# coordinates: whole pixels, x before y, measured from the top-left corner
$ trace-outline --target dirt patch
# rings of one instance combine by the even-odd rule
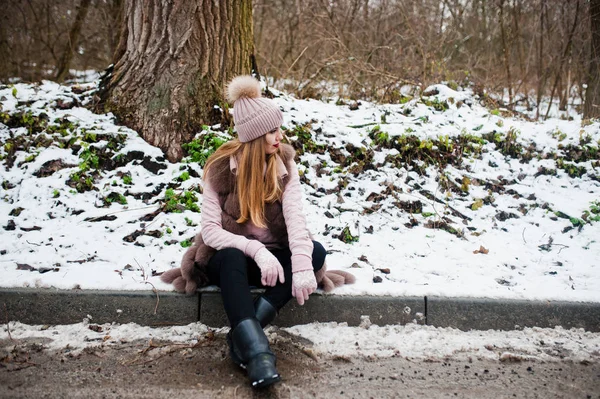
[[[133,398],[146,397],[183,399],[203,397],[234,398],[337,398],[341,397],[370,398],[426,397],[431,398],[453,397],[470,398],[526,397],[567,397],[600,398],[600,366],[595,363],[581,363],[565,362],[547,363],[527,361],[509,362],[475,359],[456,361],[449,359],[409,359],[401,356],[383,359],[317,355],[311,350],[309,341],[278,330],[272,337],[272,347],[278,358],[278,368],[283,377],[282,383],[264,390],[256,391],[249,387],[244,372],[230,361],[223,334],[207,334],[196,344],[180,344],[169,342],[141,341],[88,349],[76,354],[69,348],[54,352],[45,349],[46,340],[0,341],[0,398],[7,398]]]

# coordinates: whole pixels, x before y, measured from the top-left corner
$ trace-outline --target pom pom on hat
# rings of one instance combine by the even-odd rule
[[[253,77],[249,75],[243,75],[235,78],[230,82],[227,88],[227,98],[229,102],[233,103],[242,97],[249,98],[257,98],[261,97],[260,84],[258,80]]]
[[[233,103],[233,116],[235,129],[241,142],[248,142],[263,136],[269,132],[281,126],[283,122],[283,114],[277,105],[270,99],[261,97],[260,82],[248,74],[234,78],[227,87],[227,100]]]

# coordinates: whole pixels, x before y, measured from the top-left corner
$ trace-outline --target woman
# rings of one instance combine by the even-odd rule
[[[234,104],[233,118],[238,138],[222,145],[208,160],[204,169],[204,186],[201,219],[202,230],[184,256],[181,269],[170,270],[162,275],[163,281],[172,282],[179,291],[194,293],[199,285],[213,284],[220,287],[225,310],[231,326],[227,339],[232,359],[247,371],[252,387],[264,387],[279,381],[281,377],[276,369],[276,358],[262,329],[276,317],[278,311],[294,296],[301,306],[317,288],[318,282],[326,291],[355,280],[351,274],[340,271],[325,272],[324,264],[326,253],[322,245],[310,238],[302,208],[302,193],[292,146],[282,143],[283,136],[280,127],[283,121],[282,111],[271,100],[261,97],[259,81],[250,76],[239,76],[228,85],[228,100]],[[250,286],[266,287],[264,294],[253,301]]]

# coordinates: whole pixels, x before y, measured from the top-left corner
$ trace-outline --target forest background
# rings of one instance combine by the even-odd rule
[[[396,103],[406,100],[401,88],[407,85],[424,88],[433,83],[446,82],[450,85],[473,86],[478,94],[509,109],[522,105],[536,110],[537,118],[547,116],[549,105],[542,106],[542,97],[551,96],[565,110],[570,101],[575,106],[583,106],[586,83],[599,64],[591,56],[594,25],[592,11],[599,1],[573,0],[427,0],[418,2],[403,0],[253,0],[254,49],[258,73],[270,78],[270,84],[302,98],[320,98],[328,96]],[[68,70],[103,70],[111,63],[118,45],[123,0],[7,0],[0,18],[0,81],[18,77],[24,81],[36,81],[42,79],[63,80],[69,77]]]

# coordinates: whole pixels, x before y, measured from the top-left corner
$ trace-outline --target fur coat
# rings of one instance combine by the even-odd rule
[[[201,232],[196,235],[192,246],[185,252],[180,267],[164,272],[161,276],[161,280],[167,283],[172,283],[177,291],[191,295],[195,293],[198,287],[209,285],[206,269],[209,261],[216,251],[204,243]],[[236,222],[240,214],[239,202],[235,192],[236,176],[230,168],[230,163],[227,158],[215,164],[210,179],[210,184],[218,193],[222,211],[222,228],[234,234],[247,236],[245,225]],[[289,246],[287,232],[280,200],[266,205],[265,214],[267,226],[274,236],[280,237],[280,246]],[[353,275],[347,272],[338,270],[328,271],[325,263],[322,268],[315,274],[319,287],[328,292],[339,286],[352,283],[356,280]],[[295,150],[290,146],[282,143],[280,155],[289,172],[289,163],[293,161]],[[285,177],[282,182],[284,189],[289,178]]]

